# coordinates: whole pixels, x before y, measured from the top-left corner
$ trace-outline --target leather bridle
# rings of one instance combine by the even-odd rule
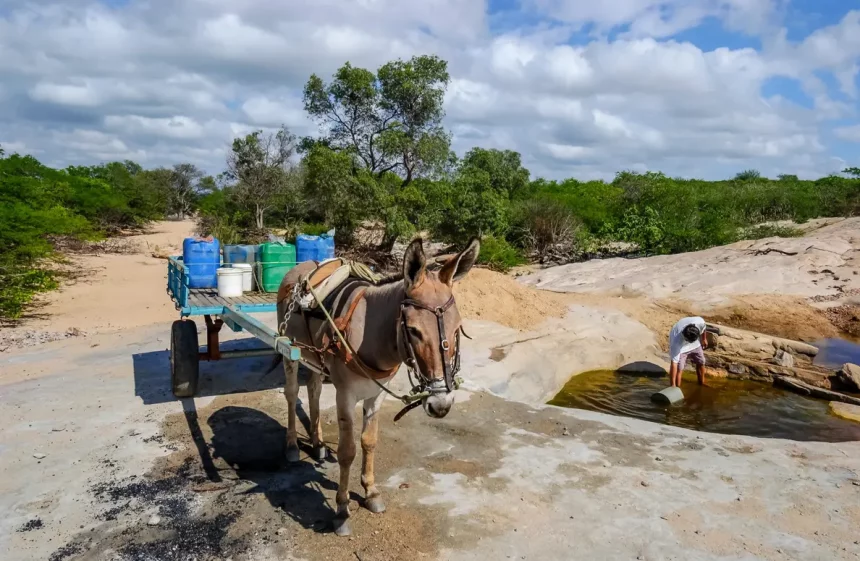
[[[449,360],[447,354],[451,347],[446,335],[445,324],[445,313],[456,303],[453,294],[444,305],[439,307],[432,307],[410,298],[404,299],[401,304],[400,327],[407,354],[406,362],[411,384],[415,387],[431,393],[441,393],[450,392],[456,389],[455,377],[460,368],[460,334],[463,328],[458,328],[455,335],[455,345],[453,357]],[[439,351],[443,366],[444,380],[444,387],[436,383],[434,378],[422,371],[415,355],[413,339],[406,324],[405,310],[409,307],[431,312],[435,315],[439,334]],[[417,379],[413,379],[413,371]]]

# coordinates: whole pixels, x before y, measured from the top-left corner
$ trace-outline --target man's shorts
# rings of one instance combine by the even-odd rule
[[[678,367],[679,371],[683,371],[685,367],[688,357],[693,364],[705,366],[705,356],[702,348],[700,347],[686,353],[682,353],[679,358]]]

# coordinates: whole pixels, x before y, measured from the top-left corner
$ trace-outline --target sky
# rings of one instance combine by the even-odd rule
[[[285,124],[299,136],[318,133],[302,109],[301,89],[312,72],[326,79],[345,62],[374,70],[389,60],[433,53],[448,61],[451,78],[445,98],[445,125],[453,133],[453,147],[460,156],[474,146],[518,151],[535,178],[611,179],[618,170],[660,171],[673,176],[721,179],[752,168],[771,178],[784,173],[812,179],[860,164],[860,2],[854,0],[199,0],[0,0],[0,145],[8,152],[30,153],[46,164],[59,167],[131,159],[148,168],[191,161],[213,175],[222,171],[231,139],[258,129],[267,130]]]

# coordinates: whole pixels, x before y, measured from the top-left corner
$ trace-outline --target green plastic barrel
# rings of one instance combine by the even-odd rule
[[[262,289],[265,292],[277,292],[282,281],[287,272],[296,265],[296,248],[293,244],[274,242],[265,243],[260,246],[260,273]]]

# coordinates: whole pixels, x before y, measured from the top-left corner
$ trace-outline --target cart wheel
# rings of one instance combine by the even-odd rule
[[[172,323],[170,359],[172,392],[175,396],[182,398],[194,396],[197,390],[199,375],[199,345],[196,324],[190,320],[177,320]]]

